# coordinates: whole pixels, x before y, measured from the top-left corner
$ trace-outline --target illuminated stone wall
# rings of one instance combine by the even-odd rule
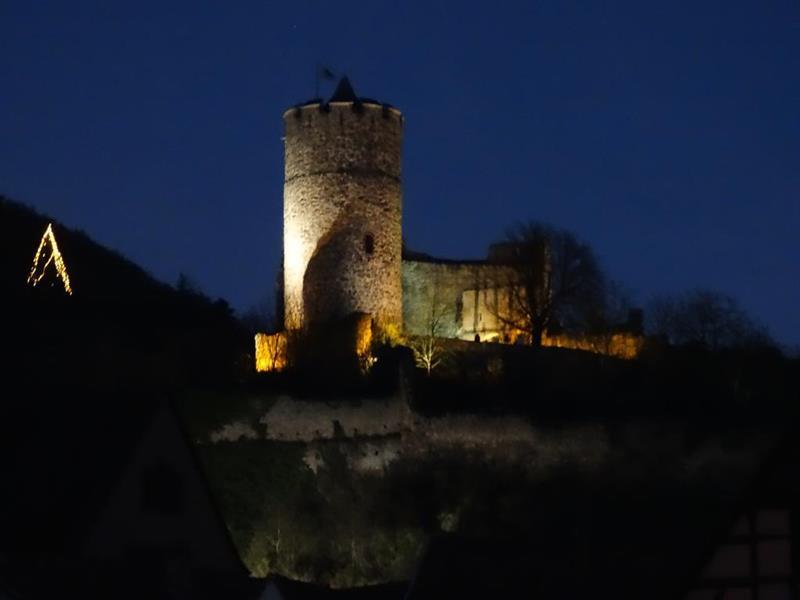
[[[424,260],[404,260],[402,266],[403,302],[403,316],[405,333],[411,335],[426,335],[433,311],[443,313],[441,327],[437,332],[439,337],[473,339],[476,330],[470,328],[470,324],[478,317],[476,303],[469,301],[467,292],[486,289],[495,287],[498,281],[505,281],[510,275],[509,267],[478,261],[467,262]]]
[[[396,109],[373,103],[333,102],[326,105],[312,104],[288,110],[285,115],[284,254],[285,322],[290,330],[311,322],[343,317],[355,311],[373,315],[378,323],[402,326],[401,253],[401,164],[402,116]]]
[[[428,335],[432,315],[441,316],[441,322],[436,332],[436,337],[474,341],[476,333],[482,342],[493,341],[513,343],[521,333],[497,317],[498,313],[508,315],[510,310],[508,288],[501,285],[513,279],[513,271],[511,267],[481,261],[463,262],[436,260],[404,260],[402,266],[404,332],[408,335]],[[614,333],[609,335],[579,336],[543,336],[542,345],[593,352],[628,359],[637,357],[644,345],[644,337],[629,333]]]
[[[255,336],[255,350],[256,372],[276,372],[284,370],[287,366],[287,337],[285,333],[281,332],[274,334],[257,333]]]
[[[545,335],[542,340],[542,345],[548,347],[554,347],[586,351],[626,359],[636,358],[640,353],[644,345],[644,336],[628,333],[613,333],[605,336],[596,335],[590,336],[561,335],[553,336]]]
[[[607,456],[608,448],[606,432],[602,427],[590,425],[573,428],[570,435],[534,427],[527,419],[511,416],[498,416],[450,414],[439,417],[425,417],[410,410],[404,397],[365,398],[360,401],[321,402],[296,399],[288,396],[279,396],[266,412],[258,417],[229,422],[208,433],[208,442],[219,443],[264,439],[283,442],[318,442],[326,440],[350,440],[353,452],[348,454],[349,467],[362,471],[381,470],[400,457],[429,457],[431,450],[481,450],[500,459],[513,460],[518,451],[523,451],[526,461],[530,461],[530,449],[536,447],[537,464],[550,464],[568,457],[579,458],[584,464],[602,460]],[[314,471],[321,458],[314,459],[307,454],[305,463]]]

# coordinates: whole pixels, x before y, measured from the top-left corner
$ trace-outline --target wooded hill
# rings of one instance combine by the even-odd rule
[[[225,300],[213,301],[188,286],[173,287],[157,280],[130,260],[92,240],[83,232],[72,230],[24,205],[0,196],[0,293],[3,299],[4,352],[8,354],[9,376],[37,384],[103,386],[109,383],[156,383],[169,386],[184,385],[187,381],[224,383],[235,377],[239,369],[249,365],[249,341]],[[42,281],[35,287],[27,283],[35,252],[49,223],[53,223],[53,229],[74,293],[68,296],[51,263]]]

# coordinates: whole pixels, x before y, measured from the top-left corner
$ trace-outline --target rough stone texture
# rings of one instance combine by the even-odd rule
[[[247,422],[240,420],[225,424],[221,428],[210,433],[209,437],[210,443],[227,442],[236,442],[240,440],[255,440],[260,438],[259,434],[253,426]]]
[[[477,334],[482,341],[501,341],[508,342],[515,341],[519,333],[510,323],[519,323],[518,313],[511,311],[514,307],[511,287],[496,285],[480,289],[472,289],[464,291],[462,295],[463,316],[462,323],[462,339],[468,339],[473,340]]]
[[[351,402],[327,403],[299,400],[282,395],[258,421],[266,427],[266,439],[285,441],[308,441],[316,439],[333,439],[338,434],[345,437],[370,436],[379,436],[404,430],[412,426],[414,418],[405,399],[398,397],[382,399],[366,399],[362,402],[355,403]]]
[[[405,333],[411,335],[427,335],[432,312],[438,312],[444,316],[437,336],[451,338],[473,338],[480,315],[477,311],[481,303],[469,301],[470,291],[474,296],[480,290],[494,289],[498,283],[506,280],[510,275],[509,267],[480,261],[466,262],[426,260],[402,260],[403,315]]]
[[[370,313],[379,323],[402,326],[401,247],[401,163],[402,117],[398,110],[377,104],[344,102],[325,105],[313,104],[291,109],[285,113],[284,255],[285,323],[290,330],[311,322],[339,318],[354,312]]]

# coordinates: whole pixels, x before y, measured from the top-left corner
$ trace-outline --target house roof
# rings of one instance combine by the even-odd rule
[[[52,389],[45,393],[29,396],[22,402],[5,406],[2,417],[3,436],[8,449],[1,459],[7,483],[16,493],[0,498],[3,508],[0,512],[1,543],[13,543],[16,550],[31,546],[31,550],[44,547],[53,552],[63,551],[78,544],[92,520],[123,472],[127,462],[154,416],[160,402],[150,398],[126,398],[124,394],[89,395],[84,391],[73,396],[68,389]]]
[[[513,597],[515,590],[524,589],[530,598],[545,599],[597,597],[669,599],[684,597],[715,550],[727,537],[739,515],[752,508],[789,508],[800,512],[800,482],[796,474],[800,456],[800,438],[795,427],[785,433],[782,442],[775,444],[754,469],[740,473],[737,493],[681,497],[681,491],[667,486],[659,490],[618,490],[606,497],[592,495],[591,490],[579,490],[563,484],[552,489],[555,511],[541,515],[541,505],[531,504],[531,520],[541,524],[516,536],[487,532],[482,536],[445,535],[432,539],[409,587],[408,600],[423,600],[446,597],[470,598]],[[585,491],[586,500],[574,500]]]
[[[345,589],[327,587],[293,580],[280,576],[272,576],[265,581],[264,587],[275,586],[281,594],[284,600],[402,600],[405,596],[408,586],[408,582],[396,582]]]
[[[786,432],[767,458],[763,461],[747,487],[736,502],[721,508],[719,519],[715,522],[705,545],[687,578],[685,586],[687,590],[702,579],[701,575],[718,549],[728,538],[738,522],[743,516],[754,513],[760,509],[788,509],[795,513],[795,520],[800,513],[800,480],[797,475],[797,468],[800,463],[800,437],[797,424]],[[793,545],[797,544],[800,540],[792,539]]]
[[[67,389],[36,390],[15,403],[7,403],[0,410],[0,435],[3,451],[0,455],[0,471],[4,476],[4,487],[14,493],[0,494],[0,557],[17,566],[8,578],[22,590],[57,584],[41,579],[39,571],[46,565],[55,573],[60,567],[80,560],[81,552],[112,494],[128,471],[134,456],[158,415],[174,418],[176,435],[181,436],[193,460],[195,455],[169,400],[162,395],[144,392],[115,390],[106,394]],[[240,562],[221,517],[216,511],[210,518],[218,520],[220,532],[230,545],[231,564],[241,566],[241,570],[229,571],[229,565],[220,565],[220,573],[204,573],[209,588],[239,589],[248,574]],[[76,577],[74,584],[78,590],[85,584],[67,565],[66,577]],[[198,462],[195,467],[204,483]],[[63,579],[59,585],[68,586]]]

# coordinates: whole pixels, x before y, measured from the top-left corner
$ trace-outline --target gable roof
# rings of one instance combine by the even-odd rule
[[[88,521],[95,517],[111,489],[121,476],[130,457],[154,416],[159,402],[145,397],[138,400],[115,394],[105,397],[87,396],[85,390],[73,396],[67,388],[25,398],[26,402],[6,405],[2,413],[3,435],[8,448],[2,455],[4,473],[8,474],[7,485],[16,492],[1,499],[0,528],[3,532],[0,543],[13,541],[18,550],[29,545],[48,548],[50,552],[59,552],[75,546],[88,528]]]
[[[265,582],[264,590],[273,587],[280,593],[282,600],[402,600],[405,596],[408,586],[407,582],[395,582],[347,589],[331,588],[314,584],[292,580],[281,576],[271,576]]]
[[[209,539],[222,541],[228,548],[218,546],[221,556],[229,555],[231,560],[220,566],[220,572],[203,574],[209,581],[206,587],[239,588],[248,576],[211,495],[198,460],[171,402],[163,396],[121,391],[104,395],[72,390],[51,390],[46,394],[33,394],[23,402],[3,405],[0,417],[3,451],[0,455],[0,472],[4,472],[4,485],[14,493],[0,495],[0,554],[19,567],[13,576],[23,589],[56,583],[36,580],[43,565],[82,565],[82,551],[121,482],[131,472],[130,467],[157,419],[164,416],[188,453],[180,453],[184,465],[197,473],[201,488],[208,496],[213,513],[210,517],[220,535]],[[73,585],[80,587],[85,583],[77,578]],[[194,464],[185,465],[187,454]]]
[[[713,576],[708,577],[707,570],[723,547],[737,540],[752,544],[758,543],[758,528],[756,519],[759,509],[788,509],[790,518],[793,512],[796,523],[800,514],[800,481],[797,475],[797,469],[800,464],[800,439],[797,423],[786,431],[780,441],[761,465],[747,488],[736,503],[723,509],[718,521],[708,537],[706,545],[686,580],[685,587],[687,591],[713,585]],[[796,539],[795,531],[791,531],[792,552],[796,554],[800,540]]]
[[[696,566],[707,562],[709,545],[716,547],[720,533],[729,531],[737,498],[743,494],[757,467],[753,465],[739,471],[721,494],[713,487],[696,491],[694,483],[684,487],[668,483],[662,487],[654,485],[655,479],[636,488],[600,480],[588,485],[557,482],[540,490],[541,500],[529,504],[531,523],[520,524],[519,532],[488,529],[475,535],[455,534],[443,535],[432,539],[412,579],[407,599],[418,600],[447,597],[470,598],[516,597],[515,590],[524,589],[527,597],[545,599],[596,597],[668,599],[683,597]],[[787,465],[797,464],[795,456],[787,459]]]

